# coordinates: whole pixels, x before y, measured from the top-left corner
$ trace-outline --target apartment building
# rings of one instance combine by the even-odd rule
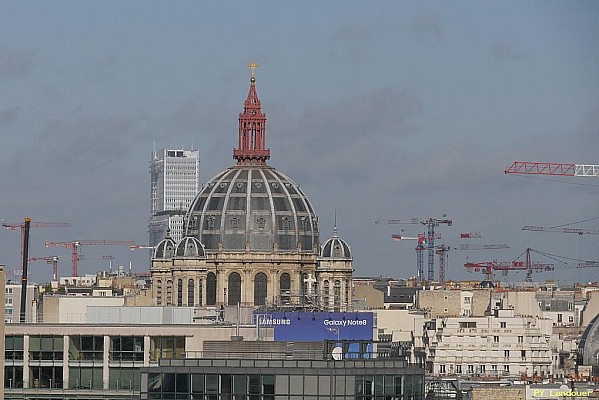
[[[497,310],[495,315],[476,317],[440,317],[434,318],[425,333],[425,343],[428,349],[427,370],[434,375],[484,376],[518,378],[524,375],[546,377],[553,375],[550,339],[552,331],[551,320],[515,315],[513,310]]]

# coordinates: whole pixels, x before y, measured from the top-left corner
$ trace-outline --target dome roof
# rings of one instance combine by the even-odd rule
[[[351,251],[349,245],[342,239],[338,237],[335,229],[334,233],[332,237],[326,241],[322,247],[320,256],[324,258],[351,258]]]
[[[205,256],[204,247],[200,241],[194,237],[184,237],[178,244],[175,251],[175,257],[191,257],[196,258]]]
[[[318,219],[308,199],[296,183],[280,172],[264,164],[240,164],[232,167],[218,174],[207,183],[193,201],[185,217],[185,235],[194,237],[204,244],[206,251],[217,251],[221,244],[224,251],[244,251],[248,245],[251,251],[262,251],[301,252],[314,253],[319,244]]]
[[[159,242],[154,251],[154,258],[159,259],[168,259],[173,258],[176,245],[174,241],[170,236],[170,230],[171,229],[167,230],[167,235],[164,239]]]

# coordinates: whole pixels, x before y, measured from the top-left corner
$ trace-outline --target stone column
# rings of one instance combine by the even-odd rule
[[[29,379],[30,373],[29,365],[30,359],[29,348],[30,348],[29,344],[30,335],[24,335],[23,352],[23,388],[25,389],[30,388],[30,383]]]
[[[149,367],[150,363],[150,337],[148,336],[144,336],[144,351],[143,366],[145,367]]]
[[[102,366],[103,366],[102,370],[103,388],[104,390],[108,390],[110,385],[109,376],[109,371],[110,353],[109,355],[110,347],[110,336],[104,334],[103,339],[103,361]]]
[[[63,375],[63,388],[68,388],[69,386],[69,368],[68,364],[69,358],[69,346],[70,338],[68,335],[64,335],[63,338],[63,369],[62,367]]]

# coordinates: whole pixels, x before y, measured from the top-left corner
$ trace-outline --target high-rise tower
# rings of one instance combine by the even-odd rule
[[[183,223],[184,215],[194,199],[200,188],[200,167],[199,150],[167,149],[153,151],[150,165],[151,187],[151,213],[149,223],[149,245],[154,246],[165,237],[168,228],[171,235],[177,241],[181,240],[183,229]]]

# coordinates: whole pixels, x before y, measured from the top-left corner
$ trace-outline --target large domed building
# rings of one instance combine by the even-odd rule
[[[243,112],[239,114],[239,128],[238,147],[234,149],[233,156],[237,163],[209,180],[195,198],[185,216],[184,236],[178,244],[167,235],[154,250],[151,269],[154,304],[186,306],[221,305],[262,305],[278,307],[307,307],[324,310],[346,311],[351,304],[352,258],[350,247],[337,234],[335,226],[333,237],[320,246],[318,218],[308,198],[293,180],[266,163],[271,152],[266,146],[266,116],[262,111],[256,89],[252,63],[252,76]]]

